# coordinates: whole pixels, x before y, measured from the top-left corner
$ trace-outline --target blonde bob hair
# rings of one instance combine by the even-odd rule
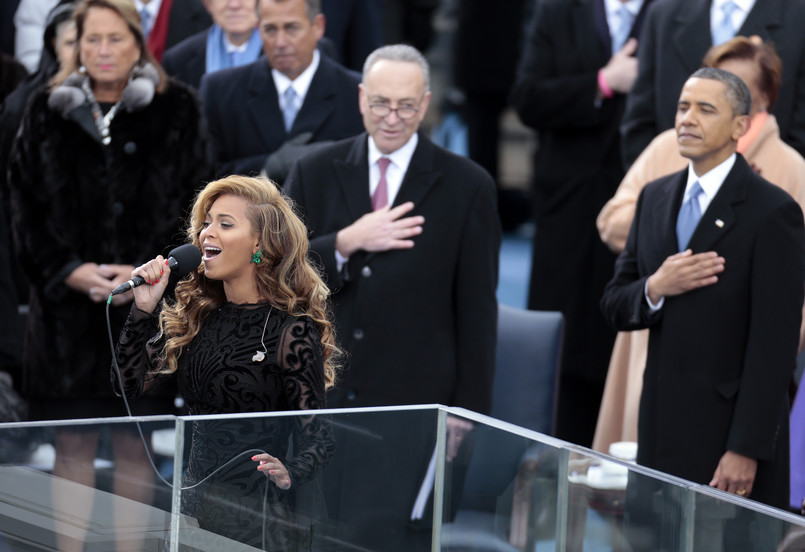
[[[247,216],[252,227],[258,235],[259,246],[263,253],[263,261],[256,266],[257,287],[260,295],[276,308],[295,316],[308,316],[315,324],[319,332],[324,364],[326,389],[332,387],[335,382],[339,352],[336,343],[328,305],[329,291],[318,271],[308,259],[308,241],[306,228],[294,211],[289,201],[279,191],[274,183],[267,179],[233,175],[210,183],[198,193],[192,207],[187,234],[190,242],[201,248],[199,237],[211,206],[220,196],[231,195],[245,199],[248,203]],[[159,317],[160,333],[157,339],[164,339],[164,345],[158,356],[163,374],[175,372],[183,347],[189,345],[200,330],[204,319],[226,302],[222,281],[205,278],[203,264],[176,286],[175,301],[164,305]]]

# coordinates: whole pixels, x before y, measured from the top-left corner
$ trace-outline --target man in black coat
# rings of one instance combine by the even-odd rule
[[[299,208],[311,234],[311,250],[322,265],[333,296],[337,335],[349,358],[338,384],[328,395],[328,408],[439,403],[487,413],[490,409],[496,338],[496,290],[500,233],[495,203],[495,187],[490,175],[474,163],[438,147],[418,131],[430,101],[427,61],[411,46],[395,45],[378,49],[367,58],[359,100],[366,133],[336,143],[297,162],[284,187]],[[395,428],[401,435],[357,449],[358,439],[339,439],[344,469],[334,511],[339,512],[349,539],[373,550],[419,550],[422,543],[404,530],[417,488],[416,478],[432,452],[435,426]],[[376,465],[384,465],[390,478],[379,497],[357,492],[367,472],[355,466],[377,469]],[[454,420],[448,423],[448,440],[459,438],[469,428]],[[403,455],[389,447],[397,438],[411,443]],[[390,428],[381,426],[371,430],[382,434]],[[383,464],[370,465],[373,457]]]
[[[147,48],[159,62],[165,51],[190,36],[207,28],[212,22],[209,14],[203,5],[199,0],[162,0],[157,12],[149,15],[153,18],[147,34]],[[136,3],[137,10],[146,9],[151,0],[139,0],[143,7]]]
[[[276,152],[293,137],[298,139],[286,147],[285,167],[304,153],[297,150],[289,151],[293,146],[326,140],[335,140],[353,136],[363,130],[357,104],[358,87],[360,76],[318,53],[317,44],[323,35],[324,23],[319,0],[260,0],[258,7],[260,18],[258,26],[262,35],[265,57],[251,64],[206,75],[202,80],[201,95],[216,155],[218,173],[256,174],[262,170],[268,156]],[[269,172],[269,177],[281,182],[285,175]],[[285,117],[289,103],[297,109],[295,114]],[[286,96],[291,88],[295,97],[289,101]]]
[[[680,153],[691,160],[690,168],[647,185],[641,195],[625,250],[618,259],[615,275],[602,298],[602,307],[612,326],[621,332],[650,327],[649,349],[639,416],[638,463],[702,484],[782,508],[788,505],[788,387],[796,359],[805,276],[805,231],[801,209],[789,195],[757,175],[736,151],[737,141],[748,129],[749,90],[736,75],[707,67],[696,72],[683,87],[675,117]]]
[[[528,308],[560,311],[565,315],[566,329],[559,389],[556,436],[589,447],[592,442],[614,337],[598,309],[599,298],[612,273],[615,257],[600,241],[595,224],[597,214],[617,188],[623,176],[620,157],[618,129],[626,98],[637,72],[637,61],[633,56],[646,7],[651,0],[624,2],[622,12],[612,11],[605,0],[546,0],[538,2],[510,101],[524,123],[540,132],[534,168],[534,205],[537,230],[534,240]]]
[[[656,135],[674,125],[673,115],[680,90],[688,75],[701,66],[701,59],[713,43],[712,29],[723,20],[722,6],[727,0],[657,0],[647,14],[644,32],[640,43],[638,76],[628,100],[622,126],[623,163],[628,168]],[[777,100],[772,111],[779,123],[781,138],[805,156],[805,32],[805,3],[801,0],[755,0],[736,4],[752,6],[749,11],[737,10],[731,15],[735,22],[742,21],[734,34],[746,36],[758,35],[766,42],[772,42],[783,64],[783,78]]]

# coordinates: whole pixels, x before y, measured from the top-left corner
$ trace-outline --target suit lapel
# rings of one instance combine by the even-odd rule
[[[653,0],[644,0],[644,1],[636,17],[633,25],[629,35],[630,38],[635,38],[639,39],[645,17],[649,7]]]
[[[662,259],[679,251],[676,234],[676,223],[683,193],[687,182],[687,168],[675,175],[663,188],[659,200],[654,205],[653,215],[656,225],[657,246]]]
[[[278,146],[277,137],[281,132],[284,137],[284,127],[280,110],[276,88],[267,62],[264,58],[260,58],[251,65],[251,73],[248,84],[249,96],[247,103],[257,130],[267,148],[266,151],[273,151]]]
[[[751,9],[738,34],[745,36],[758,35],[765,39],[773,38],[777,29],[780,28],[783,15],[783,8],[781,0],[766,0],[762,1],[756,1],[752,9]]]
[[[363,133],[353,139],[353,143],[348,155],[345,160],[337,159],[333,160],[334,171],[343,196],[350,220],[354,221],[372,210],[369,191],[368,156],[367,133]]]
[[[598,48],[602,48],[608,57],[611,57],[612,42],[611,35],[606,15],[604,0],[578,0],[574,5],[573,15],[574,19],[574,28],[581,35],[577,38],[582,42],[580,51],[592,52],[595,45],[588,41],[591,37],[584,30],[590,28],[590,11],[592,8],[593,16],[592,24],[593,22],[598,42]]]
[[[688,75],[701,66],[701,58],[710,47],[712,43],[712,36],[710,22],[710,0],[687,0],[684,2],[680,2],[674,15],[675,25],[673,48],[681,60]]]
[[[393,207],[409,201],[416,206],[422,201],[428,192],[441,176],[441,172],[433,169],[433,157],[435,150],[434,144],[420,132],[417,146],[412,157],[394,202]]]
[[[718,241],[732,229],[736,221],[736,217],[734,209],[735,205],[744,201],[746,195],[747,171],[751,171],[742,156],[738,155],[735,164],[717,193],[704,213],[691,238],[690,245],[694,252],[700,252],[712,250]]]
[[[291,128],[291,135],[309,131],[315,135],[318,131],[332,115],[334,108],[334,102],[336,86],[334,70],[323,53],[320,57],[319,67],[314,75],[304,101],[298,112]]]

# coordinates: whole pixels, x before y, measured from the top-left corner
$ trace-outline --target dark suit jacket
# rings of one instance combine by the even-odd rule
[[[187,38],[166,51],[162,60],[162,66],[169,75],[197,89],[200,85],[202,77],[206,71],[206,53],[207,37],[210,30],[206,29]]]
[[[611,58],[611,41],[602,0],[546,0],[538,2],[510,100],[523,122],[539,132],[540,145],[535,157],[534,186],[537,232],[534,243],[534,258],[528,308],[563,311],[567,326],[563,356],[563,374],[604,383],[614,335],[606,326],[597,305],[606,282],[611,278],[615,256],[600,242],[595,225],[595,217],[617,188],[623,176],[619,146],[619,126],[625,100],[622,94],[596,103],[597,73]],[[631,35],[638,36],[645,7],[636,20]]]
[[[267,155],[275,151],[290,138],[304,132],[312,132],[311,142],[340,139],[356,135],[363,130],[358,101],[359,74],[348,70],[323,55],[308,92],[289,133],[285,130],[276,90],[269,65],[266,60],[261,58],[249,65],[219,71],[204,76],[201,85],[201,96],[216,154],[219,174],[237,173],[256,174],[262,169]]]
[[[623,331],[650,327],[650,340],[639,418],[639,463],[703,484],[708,484],[724,451],[729,450],[760,460],[752,498],[784,509],[788,502],[788,387],[796,358],[805,278],[805,233],[801,209],[788,194],[757,176],[739,154],[735,164],[698,224],[689,245],[693,252],[715,251],[726,259],[725,269],[716,284],[667,298],[659,311],[651,314],[644,297],[644,284],[669,255],[677,253],[675,224],[687,178],[686,170],[649,184],[642,192],[626,246],[616,265],[616,273],[602,300],[602,308],[615,329]]]
[[[656,135],[673,126],[678,98],[684,82],[701,64],[702,59],[712,44],[710,24],[710,0],[657,0],[648,12],[644,31],[638,52],[640,61],[638,78],[629,96],[622,126],[624,163],[628,167]],[[805,3],[801,0],[758,0],[748,15],[738,34],[746,36],[757,35],[773,43],[783,65],[783,76],[778,98],[771,111],[775,114],[780,125],[780,136],[801,153],[805,155],[805,32]]]
[[[372,51],[383,45],[382,34],[383,16],[382,0],[323,0],[321,9],[326,19],[325,34],[332,42],[335,48],[334,58],[351,69],[361,71],[365,60]]]
[[[165,51],[190,36],[207,29],[212,23],[211,16],[204,6],[203,3],[197,0],[172,0],[168,30],[165,45]]]
[[[362,135],[341,141],[298,161],[286,183],[285,191],[296,202],[311,233],[311,249],[319,257],[332,290],[337,332],[342,346],[349,352],[348,366],[335,389],[328,396],[328,405],[333,407],[440,403],[464,407],[482,413],[489,412],[496,340],[496,290],[501,233],[495,206],[495,188],[491,177],[476,164],[436,146],[422,133],[394,205],[412,201],[416,205],[410,215],[424,215],[423,233],[416,237],[413,249],[353,254],[347,265],[347,276],[337,270],[335,256],[336,233],[370,211],[367,134]]]

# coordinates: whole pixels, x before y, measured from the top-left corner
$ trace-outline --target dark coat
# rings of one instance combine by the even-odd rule
[[[86,103],[65,117],[47,107],[48,92],[40,92],[31,100],[10,158],[9,181],[15,238],[19,259],[31,283],[25,359],[26,369],[25,389],[30,398],[55,397],[66,398],[112,396],[108,373],[111,360],[103,306],[67,287],[63,279],[84,262],[133,264],[137,265],[185,241],[180,232],[192,196],[209,175],[209,149],[197,97],[184,85],[172,81],[164,93],[155,95],[151,103],[140,111],[129,112],[122,108],[111,122],[111,145],[103,146]],[[115,337],[128,311],[127,307],[112,308]]]
[[[629,96],[622,126],[624,163],[629,166],[657,134],[674,126],[676,106],[683,84],[692,73],[701,66],[702,59],[712,44],[710,21],[711,0],[657,0],[648,12],[638,54],[640,60],[638,77]],[[799,0],[764,0],[755,2],[738,34],[745,36],[757,35],[773,44],[783,64],[783,74],[778,98],[771,111],[776,117],[780,126],[780,137],[801,153],[805,155],[805,32],[805,3]]]
[[[308,92],[290,131],[286,132],[270,67],[266,60],[261,58],[251,64],[235,68],[226,69],[204,76],[201,87],[201,95],[215,151],[218,173],[256,174],[260,172],[268,155],[276,150],[291,137],[307,132],[312,133],[311,142],[343,139],[364,131],[359,110],[358,95],[359,74],[348,70],[323,55]]]
[[[209,33],[208,29],[189,37],[169,49],[164,53],[161,64],[166,72],[171,76],[197,89],[200,87],[201,80],[206,71],[206,57],[207,37]]]
[[[602,0],[546,0],[538,3],[510,100],[522,121],[539,132],[540,145],[536,154],[534,172],[535,216],[538,231],[535,237],[529,300],[529,309],[562,311],[566,321],[562,374],[604,384],[614,335],[606,326],[597,305],[606,282],[611,278],[615,257],[600,241],[595,224],[596,215],[614,193],[624,174],[621,166],[619,126],[625,103],[625,96],[620,94],[597,102],[597,73],[611,58],[611,40]],[[651,0],[646,1],[633,26],[631,37],[639,36],[646,7]]]
[[[322,0],[321,10],[326,19],[325,36],[332,41],[335,52],[333,58],[352,70],[361,71],[365,60],[371,52],[382,45],[383,8],[381,0]]]
[[[354,253],[346,266],[347,277],[337,271],[335,256],[336,233],[370,211],[367,134],[340,141],[297,162],[286,183],[286,192],[296,202],[311,233],[311,248],[323,264],[333,295],[337,335],[349,355],[348,365],[338,386],[328,394],[328,406],[339,407],[438,403],[459,406],[486,414],[490,406],[496,335],[496,290],[500,231],[495,208],[495,189],[491,177],[476,164],[448,152],[421,136],[395,201],[395,206],[410,200],[416,205],[410,215],[424,215],[423,233],[414,238],[414,248],[376,253]]]
[[[687,170],[649,184],[642,192],[626,246],[616,265],[616,273],[602,300],[602,307],[613,327],[621,332],[650,327],[650,341],[639,416],[638,463],[702,484],[709,484],[723,452],[730,450],[759,460],[752,498],[783,509],[788,505],[788,387],[795,365],[805,281],[805,232],[801,207],[786,193],[755,174],[741,155],[701,219],[688,246],[696,253],[715,250],[727,263],[716,284],[667,298],[659,312],[651,313],[644,297],[645,282],[669,256],[678,252],[675,225],[687,179]]]

